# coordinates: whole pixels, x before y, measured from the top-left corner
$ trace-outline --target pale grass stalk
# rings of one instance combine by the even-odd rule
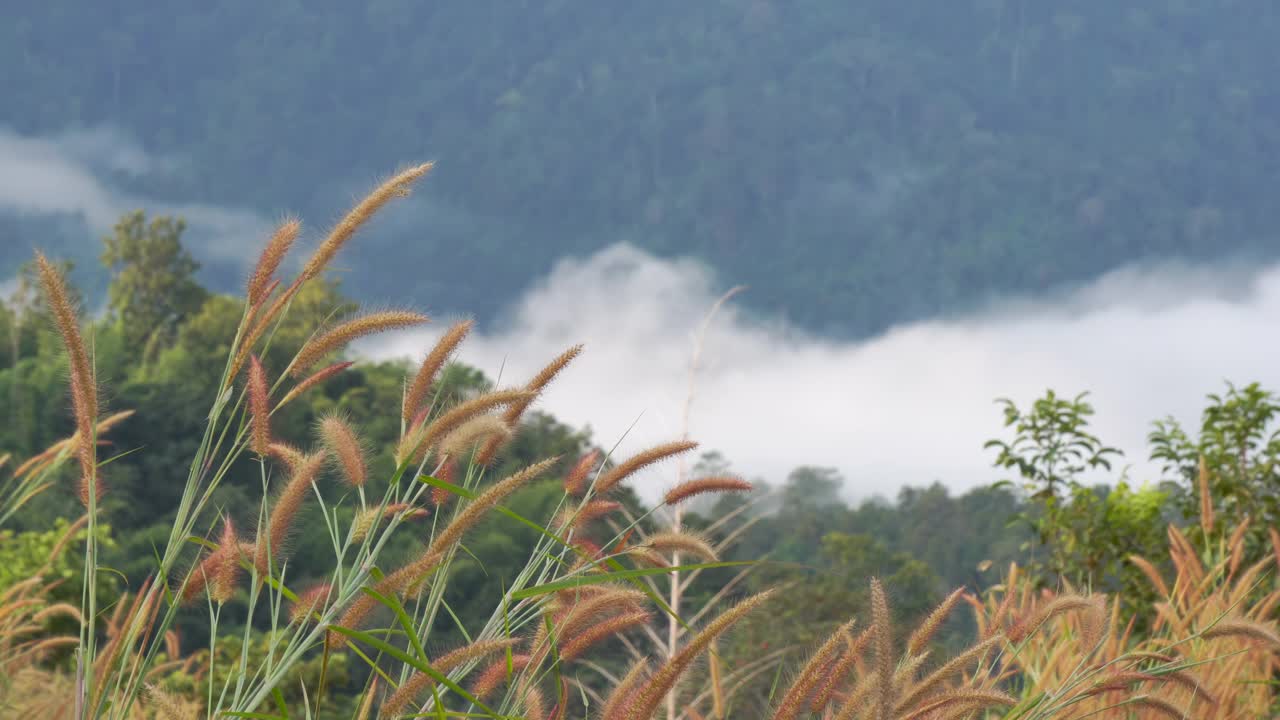
[[[469,319],[453,323],[424,359],[413,379],[406,388],[402,405],[402,421],[407,424],[423,408],[427,396],[435,381],[437,376],[451,356],[473,328],[474,321]]]
[[[799,672],[796,679],[786,693],[773,714],[774,720],[794,720],[801,710],[804,701],[819,683],[822,678],[822,672],[835,658],[841,644],[845,644],[854,622],[850,621],[840,628],[825,642],[813,654]]]
[[[299,220],[291,218],[285,220],[275,231],[264,249],[249,278],[246,290],[247,301],[251,305],[256,305],[262,302],[268,294],[268,290],[282,261],[295,241],[301,229],[301,224]]]
[[[539,371],[523,388],[531,394],[527,398],[508,404],[501,419],[508,428],[516,428],[523,415],[536,397],[541,394],[555,377],[582,352],[583,346],[579,344],[568,349]],[[494,436],[488,438],[476,457],[476,462],[483,466],[491,465],[502,446],[509,437]]]
[[[275,406],[276,411],[311,389],[324,383],[354,365],[353,361],[345,361],[332,364],[312,374],[288,391]]]
[[[431,170],[433,163],[427,163],[407,168],[384,181],[350,210],[330,232],[305,265],[300,277],[305,281],[318,276],[328,265],[333,258],[363,224],[393,199],[407,196],[412,185]]]
[[[337,414],[329,414],[322,419],[319,427],[322,443],[330,455],[336,459],[345,481],[351,486],[357,488],[363,487],[367,480],[367,467],[361,441],[355,430],[347,420]]]
[[[768,590],[748,598],[720,615],[673,656],[660,665],[645,685],[639,689],[635,701],[626,709],[625,720],[647,720],[680,677],[713,640],[772,597],[774,591]],[[604,720],[615,720],[612,716]]]
[[[310,369],[323,357],[345,346],[356,339],[391,330],[406,328],[425,323],[429,320],[426,315],[412,311],[390,310],[359,315],[340,323],[325,331],[314,336],[304,344],[295,357],[290,369],[290,374],[297,378],[305,377]]]
[[[261,458],[268,454],[272,439],[270,424],[269,388],[264,367],[256,355],[251,355],[247,389],[249,404],[251,427],[252,448]]]

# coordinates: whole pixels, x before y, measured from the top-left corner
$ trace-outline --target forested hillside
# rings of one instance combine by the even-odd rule
[[[437,308],[489,314],[559,257],[627,240],[665,255],[703,257],[729,282],[754,286],[746,302],[819,330],[855,335],[965,306],[990,295],[1078,281],[1127,261],[1160,257],[1275,256],[1280,215],[1273,191],[1280,164],[1280,96],[1274,78],[1280,7],[1266,0],[1039,3],[1017,0],[904,3],[884,0],[581,2],[244,2],[147,4],[50,0],[0,25],[0,123],[25,136],[46,136],[77,128],[118,127],[166,162],[164,171],[112,178],[123,188],[152,197],[322,218],[371,178],[406,158],[435,159],[446,170],[431,178],[411,210],[381,225],[348,261],[350,293],[384,299],[389,288]],[[27,257],[29,238],[0,248],[5,276]],[[396,263],[376,262],[394,249]],[[97,251],[86,241],[82,261]]]

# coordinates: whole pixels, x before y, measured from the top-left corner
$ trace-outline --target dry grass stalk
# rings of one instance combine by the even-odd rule
[[[555,377],[582,352],[583,346],[579,344],[570,348],[558,356],[536,374],[523,388],[531,394],[528,398],[511,403],[504,412],[502,419],[507,427],[512,428],[517,427],[521,418],[536,397],[541,394]],[[484,466],[491,465],[507,437],[490,437],[477,455],[476,462]]]
[[[305,454],[301,450],[286,443],[278,442],[273,442],[268,447],[268,454],[282,463],[291,470],[296,467],[305,460]]]
[[[801,710],[804,701],[823,678],[823,673],[837,657],[841,645],[849,646],[853,644],[849,632],[853,625],[852,621],[843,626],[824,643],[818,649],[801,669],[796,680],[784,695],[773,716],[774,720],[793,720]]]
[[[598,478],[595,484],[596,492],[600,494],[608,492],[639,470],[666,459],[691,451],[697,447],[698,443],[685,440],[660,444],[634,455],[606,472]]]
[[[775,591],[769,590],[750,597],[720,615],[704,629],[691,639],[689,643],[659,666],[645,684],[638,689],[633,703],[628,701],[624,716],[605,716],[604,720],[647,720],[653,713],[663,698],[673,689],[680,677],[713,641],[748,614],[770,599]]]
[[[338,252],[363,224],[393,199],[407,196],[412,184],[429,172],[434,164],[426,163],[405,169],[381,183],[374,190],[351,209],[330,232],[305,265],[300,278],[306,281],[316,277],[323,271]]]
[[[962,588],[955,590],[932,611],[911,635],[907,644],[907,655],[915,655],[923,651],[928,645],[938,630],[964,596],[966,591]]]
[[[856,639],[846,631],[842,637],[845,647],[835,661],[823,674],[810,703],[810,711],[814,713],[821,713],[826,710],[837,688],[844,683],[846,679],[853,670],[859,658],[861,647]],[[864,641],[869,637],[869,633],[865,632],[860,634]]]
[[[495,690],[511,677],[527,668],[530,663],[530,657],[526,655],[514,655],[507,659],[498,660],[487,667],[478,677],[471,690],[472,694],[479,699],[484,700],[491,696]]]
[[[251,447],[259,456],[266,457],[272,442],[270,423],[269,387],[264,367],[256,355],[251,355],[247,389],[251,419]]]
[[[261,254],[249,279],[246,291],[248,305],[259,305],[269,294],[268,289],[275,279],[275,275],[282,261],[294,243],[301,229],[301,224],[299,220],[291,218],[284,221],[275,231]]]
[[[305,377],[310,369],[322,358],[359,338],[386,331],[404,328],[426,323],[429,319],[426,315],[412,311],[392,310],[360,315],[347,320],[309,339],[299,351],[293,362],[290,372],[296,378]]]
[[[668,505],[676,505],[690,498],[707,493],[717,493],[750,492],[753,487],[751,483],[738,477],[726,476],[715,476],[689,480],[677,485],[666,492],[663,499],[664,503]]]
[[[354,365],[353,361],[344,361],[332,364],[314,373],[294,386],[277,404],[275,408],[279,409],[311,389],[326,382]]]
[[[527,467],[500,481],[470,502],[435,538],[417,559],[388,574],[374,588],[381,594],[406,595],[437,568],[444,557],[483,516],[512,493],[549,469],[559,458],[553,457]],[[359,627],[377,607],[378,602],[368,595],[360,595],[345,612],[337,624],[352,629]],[[328,641],[331,645],[341,640],[335,633],[331,633]]]
[[[351,487],[363,487],[367,480],[367,467],[361,442],[355,431],[347,421],[338,415],[330,414],[320,421],[320,434],[322,442],[327,451],[336,459],[342,471],[343,477]]]
[[[510,639],[480,641],[458,648],[431,662],[431,667],[442,674],[447,674],[455,668],[470,661],[482,659],[512,647],[517,641]],[[436,683],[430,675],[419,671],[410,676],[396,691],[385,700],[380,708],[381,717],[393,718],[399,716],[409,704],[425,690]]]
[[[592,450],[579,459],[566,476],[564,482],[564,488],[567,495],[580,496],[586,492],[587,480],[591,473],[598,465],[600,458],[600,451]],[[1280,563],[1280,550],[1277,550],[1278,563]]]
[[[87,350],[80,331],[79,319],[62,275],[42,253],[37,252],[36,257],[38,271],[48,306],[53,315],[69,359],[71,393],[77,432],[82,438],[93,438],[95,426],[99,412],[96,382]],[[89,506],[90,487],[94,489],[95,498],[100,499],[104,489],[97,475],[95,446],[93,442],[80,442],[76,450],[81,467],[80,495],[83,505]]]
[[[579,628],[577,632],[563,637],[559,650],[560,658],[566,661],[577,659],[587,650],[601,642],[631,629],[647,625],[653,618],[651,613],[641,610],[620,613],[585,627]]]
[[[406,520],[425,517],[430,514],[426,509],[418,508],[406,503],[391,503],[382,508],[373,507],[360,512],[353,521],[352,528],[352,543],[360,543],[365,539],[377,524],[379,520],[389,519],[402,512]]]
[[[877,685],[875,703],[877,717],[890,718],[893,707],[893,651],[892,647],[893,629],[888,602],[883,587],[878,579],[872,578],[870,592],[872,621],[876,629],[874,634],[875,656],[876,661],[875,672]]]
[[[680,552],[689,554],[707,562],[714,562],[718,561],[718,555],[707,539],[696,534],[688,532],[679,532],[665,531],[651,534],[640,547],[646,547],[661,553],[671,553]]]
[[[595,521],[621,509],[622,505],[616,501],[593,499],[576,509],[570,508],[565,509],[556,524],[562,528],[580,529]]]
[[[468,319],[453,323],[424,359],[413,379],[406,388],[402,408],[402,421],[407,424],[424,407],[427,395],[435,382],[437,376],[446,363],[473,328],[474,321]]]
[[[527,390],[499,390],[480,395],[457,404],[441,414],[433,421],[419,423],[402,437],[397,449],[397,460],[401,463],[411,459],[420,464],[428,452],[444,438],[473,418],[499,407],[522,400],[528,396]]]
[[[627,717],[627,709],[634,701],[650,674],[650,663],[648,658],[641,658],[634,662],[628,671],[613,689],[607,698],[600,717],[604,720],[619,720]]]
[[[291,604],[289,617],[291,623],[300,623],[317,616],[322,611],[332,595],[332,585],[323,583],[312,587],[298,595],[298,600]]]
[[[1215,521],[1212,499],[1210,492],[1210,477],[1206,458],[1201,454],[1198,463],[1198,485],[1200,505],[1200,517],[1201,527],[1206,538],[1211,537]]]
[[[265,534],[261,528],[255,543],[254,565],[260,578],[266,578],[269,574],[273,559],[277,564],[282,557],[290,530],[306,497],[311,491],[312,485],[327,460],[327,453],[320,452],[305,456],[293,469],[292,473],[273,505],[269,514]]]
[[[471,449],[481,442],[486,446],[496,438],[506,439],[512,437],[512,426],[503,418],[487,413],[472,418],[440,440],[439,449],[442,454],[456,458],[465,457]]]

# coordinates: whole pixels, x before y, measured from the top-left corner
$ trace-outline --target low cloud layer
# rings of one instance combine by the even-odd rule
[[[1206,393],[1222,391],[1224,380],[1280,387],[1280,345],[1273,326],[1280,313],[1280,268],[1219,267],[1211,270],[1172,265],[1118,270],[1085,287],[1040,300],[1006,299],[970,316],[904,326],[865,342],[832,342],[783,326],[754,323],[730,305],[717,317],[707,338],[690,421],[691,436],[727,456],[739,473],[776,482],[799,464],[833,466],[845,476],[848,496],[893,495],[899,487],[940,481],[959,490],[1000,479],[983,442],[1002,433],[997,396],[1026,404],[1050,387],[1064,394],[1090,390],[1096,410],[1095,430],[1104,440],[1125,450],[1133,480],[1156,479],[1159,468],[1146,461],[1150,421],[1170,415],[1195,424]],[[504,320],[483,330],[467,344],[461,358],[511,382],[523,381],[548,359],[575,342],[586,343],[585,355],[545,394],[540,406],[575,426],[591,426],[597,441],[626,453],[679,435],[693,335],[721,289],[710,271],[691,261],[662,261],[623,244],[585,259],[566,259],[512,307]],[[377,357],[421,355],[445,323],[433,331],[400,335],[362,348]],[[639,483],[649,497],[671,482],[670,468],[649,473]]]
[[[172,214],[182,216],[188,224],[187,244],[198,258],[221,263],[242,261],[257,246],[268,229],[268,221],[254,212],[193,203],[180,203],[160,198],[141,196],[120,190],[126,179],[175,173],[181,168],[175,160],[150,155],[123,134],[103,129],[40,137],[23,136],[0,127],[0,213],[22,216],[77,218],[84,223],[86,243],[96,244],[98,236],[108,231],[124,212],[142,208],[152,215]],[[32,248],[0,248],[0,261],[9,252],[20,253],[23,260]]]

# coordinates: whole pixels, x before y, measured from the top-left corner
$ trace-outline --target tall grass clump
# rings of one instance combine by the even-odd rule
[[[371,217],[430,172],[426,163],[394,174],[358,203],[323,237],[296,277],[279,277],[303,229],[293,218],[276,229],[247,281],[242,312],[172,519],[172,530],[156,551],[153,571],[105,612],[93,590],[110,569],[101,564],[94,537],[106,524],[100,500],[112,491],[96,440],[104,425],[94,371],[92,337],[85,337],[63,279],[43,255],[37,258],[44,290],[66,352],[76,434],[29,468],[75,459],[79,467],[76,491],[85,505],[82,606],[65,610],[81,628],[78,636],[40,641],[72,650],[74,673],[48,685],[47,716],[84,719],[151,717],[254,718],[328,717],[334,711],[330,684],[340,656],[367,668],[367,679],[355,712],[358,717],[486,717],[493,718],[646,717],[716,638],[768,598],[758,595],[686,628],[693,638],[610,693],[596,681],[595,701],[569,677],[569,670],[600,667],[590,659],[595,648],[651,627],[657,617],[679,615],[647,581],[659,575],[717,567],[715,549],[680,531],[653,534],[638,545],[627,542],[650,518],[623,513],[618,490],[634,471],[694,447],[686,438],[616,463],[596,456],[573,465],[552,456],[495,477],[496,461],[520,429],[522,415],[583,349],[570,346],[526,383],[453,401],[437,391],[441,371],[469,334],[470,322],[454,324],[405,379],[402,403],[385,409],[401,426],[392,471],[377,477],[359,427],[337,413],[322,417],[309,447],[293,447],[276,437],[272,421],[286,405],[352,366],[338,356],[354,339],[429,322],[424,313],[398,309],[331,317],[294,348],[280,331],[307,283],[322,282],[327,267]],[[470,531],[491,518],[522,525],[538,533],[521,569],[498,596],[468,599],[490,608],[481,626],[465,626],[444,597]],[[196,692],[175,690],[163,681],[175,666],[174,628],[189,607],[207,620],[208,647],[203,651]],[[318,516],[331,554],[323,581],[300,588],[290,570],[292,544],[306,509]],[[218,491],[243,467],[253,468],[262,492],[255,518],[233,518],[217,506]],[[556,478],[566,488],[550,518],[523,517],[505,505],[517,491]],[[23,468],[26,479],[4,489],[2,514],[52,485]],[[677,487],[669,499],[673,505],[694,494],[746,489],[741,482],[722,479]],[[15,631],[0,638],[8,663],[41,650]],[[41,586],[34,580],[4,599],[21,603]],[[300,668],[319,665],[315,679],[298,681]],[[417,548],[405,559],[388,551],[395,545]],[[226,627],[243,635],[229,651]]]

